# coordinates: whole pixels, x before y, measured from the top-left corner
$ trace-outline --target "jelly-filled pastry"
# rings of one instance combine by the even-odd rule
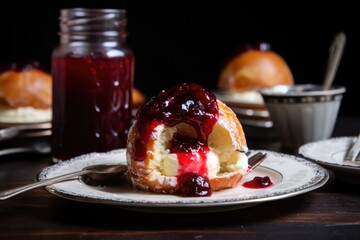
[[[188,84],[184,83],[173,88],[162,91],[147,102],[138,110],[134,122],[129,131],[127,146],[128,176],[133,185],[142,190],[163,193],[173,193],[185,196],[210,196],[212,192],[233,187],[240,181],[248,169],[248,158],[245,154],[248,150],[244,133],[241,124],[231,109],[217,99],[215,95],[196,84]]]

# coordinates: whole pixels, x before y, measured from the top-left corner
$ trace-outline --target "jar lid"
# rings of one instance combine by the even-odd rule
[[[126,34],[125,28],[127,23],[126,14],[126,10],[122,9],[98,9],[76,8],[71,9],[62,9],[60,16],[60,24],[61,34],[91,35],[114,36],[119,36],[119,34]]]

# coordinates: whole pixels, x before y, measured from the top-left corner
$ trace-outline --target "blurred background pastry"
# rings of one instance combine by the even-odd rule
[[[41,69],[38,62],[31,62],[27,63],[14,63],[2,68],[0,75],[0,123],[29,123],[46,122],[51,120],[52,108],[52,79],[50,74]]]
[[[246,45],[243,47],[227,61],[220,74],[218,82],[218,88],[224,92],[230,97],[241,102],[248,103],[262,104],[263,102],[262,98],[258,92],[259,89],[281,84],[290,85],[294,83],[292,72],[284,59],[277,53],[271,50],[269,44],[263,42],[258,44]]]
[[[145,95],[138,89],[134,87],[132,90],[132,98],[133,108],[136,109],[144,103],[146,99]]]
[[[260,89],[276,85],[290,85],[294,84],[293,74],[285,59],[276,52],[271,49],[269,43],[261,42],[261,43],[245,45],[232,55],[225,64],[220,73],[217,84],[217,97],[230,107],[236,114],[242,123],[247,133],[248,137],[274,137],[276,136],[273,130],[273,124],[262,97],[259,91]]]

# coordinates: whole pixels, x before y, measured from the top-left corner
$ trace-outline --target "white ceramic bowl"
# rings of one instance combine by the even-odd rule
[[[322,85],[306,84],[296,84],[291,86],[280,85],[260,90],[266,106],[269,112],[275,128],[284,148],[294,150],[306,143],[326,139],[330,137],[333,131],[336,121],[342,98],[346,90],[344,86],[334,86],[329,90],[321,90]]]

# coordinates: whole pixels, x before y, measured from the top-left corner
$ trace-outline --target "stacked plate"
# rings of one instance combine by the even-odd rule
[[[276,137],[273,127],[273,123],[271,120],[270,115],[265,105],[261,96],[258,92],[250,92],[238,94],[239,93],[234,93],[230,94],[226,92],[222,91],[214,91],[218,99],[223,102],[233,110],[236,114],[242,125],[247,136],[248,137],[262,138],[263,137]]]
[[[5,140],[12,139],[16,137],[37,137],[50,136],[51,134],[51,122],[30,122],[22,123],[16,122],[12,123],[8,122],[1,122],[0,120],[0,142]]]

